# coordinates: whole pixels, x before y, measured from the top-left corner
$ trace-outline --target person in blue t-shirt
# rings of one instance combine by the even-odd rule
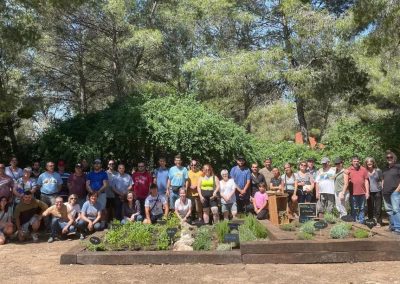
[[[101,222],[101,213],[104,208],[98,201],[98,193],[93,191],[88,194],[88,200],[83,205],[80,214],[80,218],[77,224],[77,226],[80,232],[80,239],[82,240],[85,238],[84,234],[88,232],[97,231],[103,230],[105,226],[103,222]]]
[[[89,193],[97,192],[98,194],[97,202],[101,205],[101,210],[104,210],[106,206],[106,200],[107,202],[106,194],[106,190],[109,184],[108,181],[108,176],[106,172],[102,169],[101,160],[97,159],[96,158],[93,165],[94,171],[90,172],[87,176],[86,186]]]
[[[167,192],[167,196],[169,196],[170,202],[170,207],[173,211],[175,203],[175,202],[179,197],[179,192],[180,188],[185,188],[186,191],[188,189],[189,183],[188,176],[188,172],[187,168],[183,167],[182,164],[182,160],[180,155],[176,155],[174,160],[175,166],[171,167],[168,173]]]
[[[158,189],[158,193],[165,196],[167,191],[168,176],[168,172],[169,170],[166,166],[166,160],[164,157],[160,157],[158,163],[159,163],[159,167],[158,168],[154,170],[153,177],[153,183],[157,184]]]
[[[50,161],[46,163],[46,172],[42,173],[39,177],[37,181],[37,185],[38,185],[41,193],[40,199],[49,206],[55,205],[55,200],[58,194],[61,189],[63,182],[61,177],[58,173],[54,171],[55,165],[53,162]]]
[[[237,165],[231,169],[230,174],[234,181],[236,185],[236,192],[238,212],[246,212],[247,208],[250,204],[250,196],[251,174],[250,169],[246,165],[246,161],[243,156],[239,156],[236,160]]]

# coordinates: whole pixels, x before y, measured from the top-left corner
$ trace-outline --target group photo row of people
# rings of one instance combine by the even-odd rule
[[[341,217],[350,214],[355,222],[364,223],[366,218],[374,219],[377,227],[382,225],[383,215],[382,204],[389,220],[389,230],[400,235],[400,166],[397,162],[397,156],[391,151],[387,151],[385,156],[387,164],[383,170],[379,169],[373,157],[366,157],[363,161],[357,155],[351,158],[350,167],[345,168],[343,159],[338,157],[331,161],[327,156],[317,161],[312,158],[301,160],[296,166],[286,162],[282,167],[283,171],[273,163],[272,158],[267,157],[262,168],[256,163],[248,163],[243,155],[236,157],[236,165],[229,169],[222,169],[217,172],[210,163],[200,166],[199,160],[191,159],[186,167],[180,155],[174,157],[173,166],[168,167],[166,158],[158,158],[158,164],[153,171],[149,171],[145,161],[140,161],[131,171],[127,171],[124,164],[111,159],[104,163],[99,159],[95,159],[90,167],[86,160],[82,160],[74,165],[73,172],[69,173],[63,160],[45,162],[45,169],[41,171],[41,163],[35,160],[30,167],[18,168],[18,159],[12,156],[9,165],[0,162],[0,244],[4,244],[9,240],[15,238],[22,242],[31,237],[34,242],[39,241],[39,232],[43,231],[49,234],[48,243],[70,235],[78,235],[82,240],[92,232],[105,229],[112,220],[117,219],[122,223],[133,222],[155,223],[171,214],[175,214],[182,222],[211,224],[223,219],[234,219],[239,214],[254,214],[260,219],[268,219],[268,194],[287,194],[289,219],[298,219],[298,204],[316,202],[319,217],[333,212]]]

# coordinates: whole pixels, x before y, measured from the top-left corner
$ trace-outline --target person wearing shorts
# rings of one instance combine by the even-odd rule
[[[228,177],[230,176],[229,175],[228,170],[224,169],[221,173],[222,180],[220,180],[220,184],[221,206],[221,210],[224,217],[224,220],[229,220],[229,215],[231,214],[233,219],[236,218],[237,213],[236,194],[235,196],[236,185],[233,179]]]
[[[203,172],[204,176],[199,178],[198,183],[198,191],[200,199],[202,203],[203,209],[203,219],[205,224],[208,224],[210,220],[209,215],[210,217],[210,208],[213,215],[213,220],[215,224],[219,221],[218,202],[217,194],[219,190],[219,179],[214,174],[211,165],[205,164],[203,167]]]
[[[18,239],[23,242],[28,236],[30,231],[32,231],[31,235],[34,242],[37,242],[39,239],[38,232],[42,218],[41,215],[48,207],[47,204],[42,201],[33,198],[32,192],[28,191],[23,194],[21,201],[15,208],[14,217],[16,222],[16,226],[18,231]]]
[[[283,188],[284,192],[288,194],[288,200],[289,214],[290,214],[292,218],[296,218],[298,196],[297,183],[296,177],[292,169],[292,167],[290,163],[286,163],[284,166],[285,173],[281,176],[281,188]]]
[[[336,169],[334,167],[330,167],[330,162],[329,158],[325,157],[321,159],[322,168],[317,172],[316,183],[316,190],[317,206],[317,210],[321,219],[325,213],[331,213],[335,205],[335,194],[334,181],[336,173]]]

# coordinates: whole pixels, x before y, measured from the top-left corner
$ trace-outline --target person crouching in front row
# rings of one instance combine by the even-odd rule
[[[156,223],[159,219],[160,220],[164,218],[167,218],[169,211],[168,203],[166,199],[163,195],[158,194],[158,189],[156,184],[151,184],[150,187],[150,194],[145,200],[145,215],[146,217],[143,223],[148,224]]]

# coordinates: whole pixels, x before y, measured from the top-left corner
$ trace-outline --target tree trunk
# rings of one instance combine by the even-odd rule
[[[295,86],[290,86],[293,92],[295,97],[297,114],[298,119],[300,128],[302,135],[303,143],[308,146],[309,142],[309,139],[307,121],[306,123],[304,106],[305,102],[304,99],[299,96],[295,93]],[[293,49],[291,41],[290,43],[291,32],[288,25],[286,18],[284,14],[282,14],[282,18],[283,34],[285,46],[285,50],[288,55],[288,58],[290,62],[291,68],[296,69],[299,65],[296,59],[293,55]]]
[[[6,124],[8,135],[11,141],[12,154],[17,155],[19,151],[19,147],[15,134],[13,122],[12,118],[8,118],[10,119],[7,119]]]
[[[84,72],[84,70],[83,56],[82,52],[79,56],[79,68],[78,72],[79,76],[79,95],[80,107],[79,107],[81,114],[82,114],[86,115],[88,111],[87,92],[86,87],[86,80]]]

